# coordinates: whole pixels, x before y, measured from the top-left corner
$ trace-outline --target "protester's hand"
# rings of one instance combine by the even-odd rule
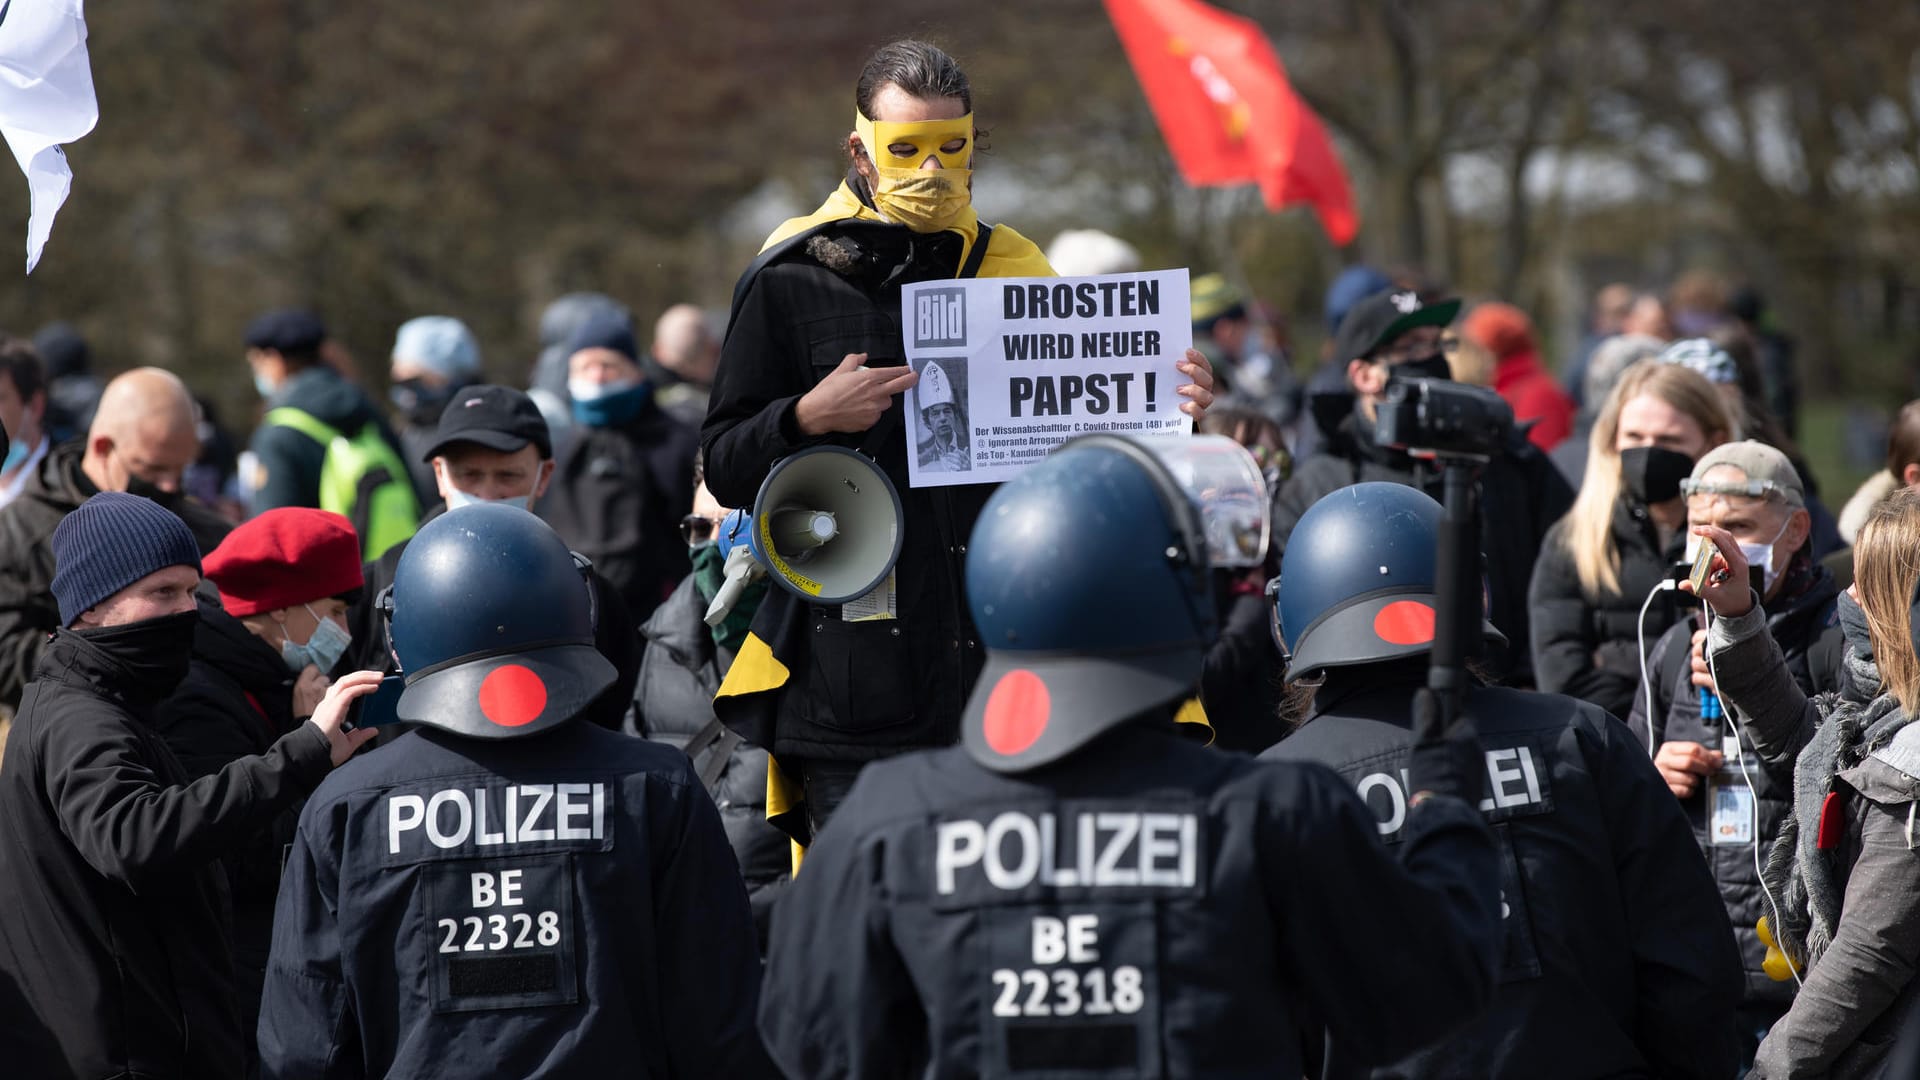
[[[342,765],[361,746],[375,737],[378,732],[376,728],[352,729],[346,720],[352,702],[373,692],[379,687],[384,676],[378,671],[365,670],[349,673],[329,687],[314,714],[308,721],[320,729],[330,743],[332,764],[336,767]]]
[[[1702,525],[1691,527],[1694,535],[1706,537],[1715,545],[1717,552],[1708,571],[1705,584],[1697,593],[1713,610],[1717,617],[1734,618],[1747,614],[1754,606],[1747,562],[1737,542],[1729,532],[1717,526]],[[1681,590],[1693,592],[1691,580],[1680,582]]]
[[[795,420],[800,430],[809,437],[834,433],[862,433],[871,428],[885,412],[894,396],[916,385],[919,376],[908,366],[863,369],[867,353],[846,354],[838,367],[798,400],[795,407]]]
[[[1214,379],[1210,361],[1198,350],[1190,348],[1185,351],[1185,359],[1176,363],[1176,369],[1189,377],[1192,381],[1179,387],[1176,393],[1188,399],[1180,404],[1179,408],[1192,418],[1199,419],[1214,402]]]
[[[1724,762],[1724,755],[1719,751],[1711,750],[1699,743],[1671,741],[1661,745],[1654,758],[1654,765],[1677,798],[1690,798],[1699,787],[1700,778],[1716,773]]]
[[[1705,655],[1706,629],[1694,631],[1691,641],[1690,667],[1692,672],[1691,680],[1692,686],[1705,688],[1717,693],[1717,687],[1712,677],[1711,669]]]
[[[313,665],[309,664],[302,669],[294,684],[292,696],[292,714],[296,720],[303,720],[313,716],[330,686],[330,680]]]

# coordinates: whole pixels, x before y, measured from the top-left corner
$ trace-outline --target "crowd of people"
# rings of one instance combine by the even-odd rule
[[[554,300],[517,386],[491,382],[474,334],[455,317],[427,314],[396,327],[383,405],[313,311],[265,311],[234,339],[261,402],[245,450],[176,374],[142,366],[105,377],[71,325],[0,344],[0,1011],[0,1059],[30,1078],[500,1075],[818,1076],[1859,1077],[1920,1075],[1920,616],[1920,400],[1897,411],[1883,470],[1833,514],[1797,446],[1797,360],[1756,293],[1690,274],[1663,291],[1609,284],[1595,295],[1590,332],[1555,375],[1530,315],[1499,299],[1467,303],[1417,273],[1351,266],[1328,289],[1324,353],[1310,371],[1289,355],[1273,314],[1218,273],[1192,280],[1193,349],[1174,360],[1196,434],[1239,446],[1264,484],[1271,539],[1264,553],[1219,549],[1179,446],[1086,436],[1005,483],[912,487],[909,409],[953,409],[952,389],[905,364],[898,319],[902,285],[941,278],[1130,272],[1142,259],[1122,239],[1080,229],[1042,249],[973,210],[973,88],[939,48],[909,40],[879,49],[859,77],[843,182],[816,212],[779,227],[720,313],[677,302],[644,334],[630,307],[594,292]],[[900,493],[902,546],[876,609],[824,604],[764,580],[729,588],[739,518],[780,460],[827,444],[870,457]],[[1391,389],[1416,378],[1482,386],[1516,421],[1475,469],[1480,578],[1469,687],[1431,686],[1447,531],[1441,465],[1375,437]]]

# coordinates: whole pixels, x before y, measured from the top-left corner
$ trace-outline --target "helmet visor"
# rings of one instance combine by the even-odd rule
[[[1177,440],[1156,440],[1148,444],[1198,510],[1201,518],[1210,566],[1217,568],[1249,568],[1262,564],[1269,544],[1271,510],[1265,476],[1252,454],[1233,439],[1217,435],[1200,435]]]

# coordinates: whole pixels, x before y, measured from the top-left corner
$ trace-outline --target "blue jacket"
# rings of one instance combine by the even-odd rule
[[[741,880],[712,802],[679,751],[576,721],[526,738],[482,742],[422,728],[336,771],[308,800],[282,881],[259,1032],[264,1076],[298,1078],[448,1075],[535,1077],[754,1077],[771,1071],[752,1026],[760,976],[755,937]]]

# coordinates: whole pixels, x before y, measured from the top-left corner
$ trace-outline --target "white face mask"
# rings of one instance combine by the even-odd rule
[[[1774,546],[1784,534],[1791,522],[1791,515],[1770,541],[1759,543],[1740,543],[1739,546],[1750,567],[1759,567],[1763,573],[1762,594],[1769,593],[1786,567],[1776,568],[1773,564]],[[1702,536],[1701,540],[1711,543]]]
[[[511,496],[493,500],[489,500],[461,491],[449,484],[446,502],[449,510],[456,510],[467,506],[491,503],[495,504],[511,506],[524,511],[530,511],[530,496]]]
[[[568,392],[571,399],[578,402],[587,402],[625,392],[638,386],[641,381],[637,378],[623,379],[605,383],[596,382],[589,379],[570,377],[568,381]]]

